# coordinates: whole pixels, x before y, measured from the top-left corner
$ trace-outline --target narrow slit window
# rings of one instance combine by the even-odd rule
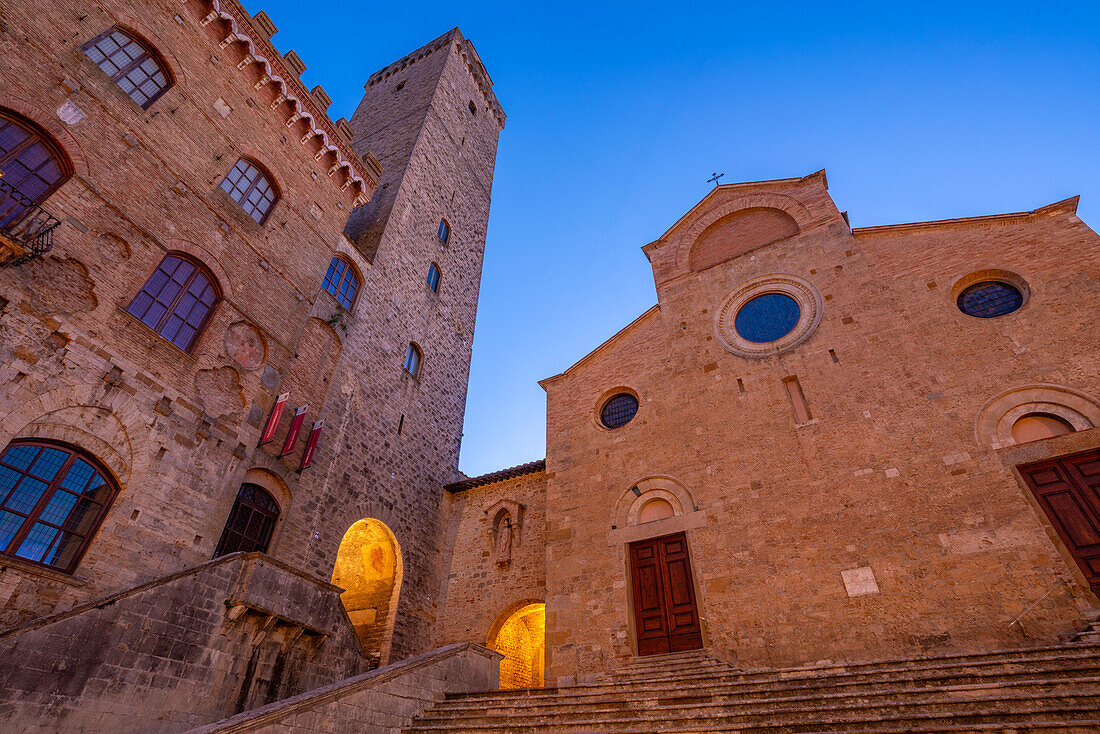
[[[414,343],[410,343],[407,349],[404,366],[405,371],[414,377],[418,377],[422,361],[422,353],[418,346]]]
[[[796,422],[800,424],[809,422],[812,418],[804,393],[796,376],[787,376],[783,381],[785,386],[795,414]]]
[[[434,293],[438,292],[439,284],[441,273],[439,268],[435,263],[431,263],[428,273],[427,280],[427,285],[430,291]]]
[[[448,242],[450,231],[450,227],[448,223],[445,219],[441,219],[437,233],[440,240],[444,245]]]

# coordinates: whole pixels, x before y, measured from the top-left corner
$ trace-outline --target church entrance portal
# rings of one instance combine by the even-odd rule
[[[1021,474],[1063,542],[1081,569],[1094,592],[1100,593],[1100,450],[1019,467]]]
[[[682,532],[674,535],[631,543],[629,549],[633,594],[635,626],[639,656],[699,649],[703,645],[686,537]]]

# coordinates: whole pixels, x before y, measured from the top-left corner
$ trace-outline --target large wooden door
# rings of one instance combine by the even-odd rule
[[[665,537],[633,543],[629,546],[635,616],[635,623],[639,656],[696,649],[703,647],[686,538],[683,532]]]
[[[1100,450],[1019,467],[1021,473],[1039,503],[1084,574],[1094,591],[1100,593]]]

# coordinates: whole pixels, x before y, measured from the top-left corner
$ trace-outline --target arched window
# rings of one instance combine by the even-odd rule
[[[184,351],[190,350],[207,323],[221,295],[214,276],[199,262],[181,254],[170,254],[165,257],[129,305],[128,311],[152,329]]]
[[[76,449],[44,442],[17,440],[8,445],[0,456],[0,553],[70,573],[76,566],[117,493],[117,489],[109,475],[93,458]]]
[[[239,204],[250,217],[260,225],[266,220],[278,198],[277,191],[270,177],[256,164],[241,157],[222,182],[221,187],[233,200]]]
[[[341,306],[348,310],[352,308],[360,283],[354,268],[348,260],[340,256],[333,256],[323,282],[323,288],[333,295]]]
[[[408,373],[414,377],[418,377],[422,361],[422,354],[420,348],[414,343],[410,343],[408,347],[405,359],[404,368]]]
[[[449,238],[450,228],[449,223],[445,219],[441,219],[437,233],[442,243],[446,244]]]
[[[433,293],[438,291],[441,272],[437,264],[433,262],[430,265],[427,278],[427,286]]]
[[[236,499],[214,554],[215,557],[235,552],[267,551],[280,511],[278,505],[272,496],[260,486],[245,482],[240,488]]]
[[[29,121],[6,110],[0,108],[0,227],[17,221],[29,207],[41,203],[72,175],[72,166],[61,147],[43,130]]]
[[[167,65],[159,54],[145,42],[118,27],[114,27],[83,45],[83,52],[106,73],[137,104],[146,109],[172,85],[173,80]]]

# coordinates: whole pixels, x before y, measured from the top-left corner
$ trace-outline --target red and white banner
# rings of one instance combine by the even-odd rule
[[[302,457],[300,465],[297,471],[300,472],[309,467],[312,461],[315,449],[317,444],[324,424],[323,420],[313,422],[306,447]]]
[[[309,404],[297,408],[287,435],[282,449],[279,455],[280,458],[293,452],[305,417],[305,413]]]
[[[277,397],[276,401],[269,416],[258,445],[262,445],[272,440],[276,432],[290,393],[283,393]]]

